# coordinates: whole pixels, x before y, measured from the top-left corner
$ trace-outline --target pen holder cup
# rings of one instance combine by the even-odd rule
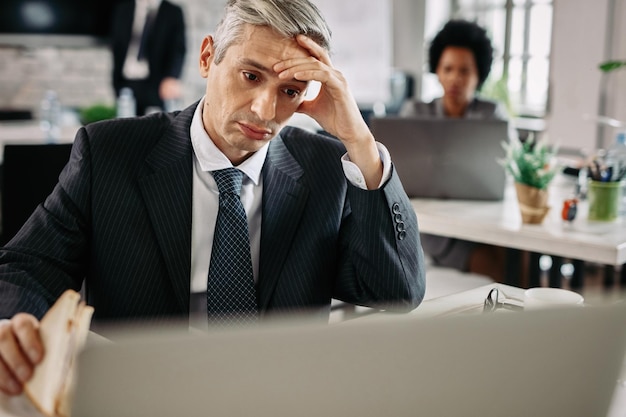
[[[593,221],[613,221],[618,218],[622,193],[623,182],[619,181],[613,181],[605,182],[601,181],[589,180],[588,185],[588,191],[587,195],[589,203],[588,220]]]

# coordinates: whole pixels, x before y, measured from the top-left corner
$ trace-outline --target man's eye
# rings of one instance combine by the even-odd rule
[[[244,72],[244,77],[249,80],[252,81],[256,81],[258,80],[258,76],[252,73],[246,72]]]
[[[288,88],[284,90],[285,94],[286,94],[290,97],[294,98],[300,95],[300,91],[296,89],[292,89]]]

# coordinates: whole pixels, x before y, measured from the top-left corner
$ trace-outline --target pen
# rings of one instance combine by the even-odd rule
[[[610,166],[603,165],[600,171],[600,181],[604,182],[608,182],[612,181],[612,176],[613,168],[614,167]]]
[[[598,164],[596,159],[594,159],[589,166],[589,170],[591,175],[591,178],[594,180],[598,180],[599,176],[598,171]]]

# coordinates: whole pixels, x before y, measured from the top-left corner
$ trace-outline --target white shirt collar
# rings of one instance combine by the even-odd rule
[[[228,168],[233,166],[229,159],[220,151],[209,136],[204,128],[202,117],[202,113],[204,106],[204,96],[200,101],[194,113],[190,129],[191,140],[193,149],[202,171],[213,171]],[[267,154],[269,142],[236,167],[252,180],[255,185],[259,184],[261,172]]]

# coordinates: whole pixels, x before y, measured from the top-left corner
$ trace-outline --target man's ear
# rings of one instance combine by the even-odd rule
[[[203,40],[201,45],[201,49],[199,57],[199,64],[200,74],[203,78],[207,78],[210,65],[212,64],[214,57],[214,45],[212,36],[208,35]]]

